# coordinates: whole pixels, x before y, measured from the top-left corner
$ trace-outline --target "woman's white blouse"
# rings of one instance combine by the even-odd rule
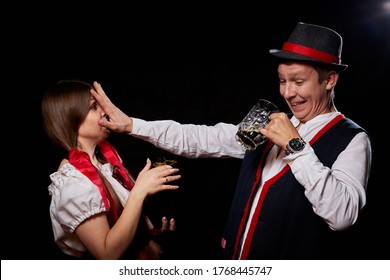
[[[55,241],[62,251],[70,255],[78,257],[82,256],[86,249],[74,233],[75,229],[84,221],[95,214],[105,212],[106,210],[101,194],[97,186],[93,184],[91,180],[69,163],[67,163],[58,170],[50,175],[51,183],[48,188],[51,197],[50,214]],[[116,179],[112,177],[112,168],[111,164],[104,164],[101,169],[102,175],[109,181],[120,198],[123,205],[126,201],[129,193]]]

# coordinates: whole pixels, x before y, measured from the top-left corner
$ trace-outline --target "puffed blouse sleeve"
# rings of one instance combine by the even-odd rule
[[[55,241],[64,252],[73,255],[77,256],[86,251],[85,248],[74,233],[75,229],[86,219],[96,214],[106,211],[103,200],[97,187],[84,175],[71,164],[65,164],[56,172],[50,175],[51,183],[48,188],[49,192],[51,196],[50,213]]]

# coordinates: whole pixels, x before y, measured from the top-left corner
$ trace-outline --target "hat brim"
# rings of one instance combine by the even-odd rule
[[[290,60],[303,61],[307,61],[319,64],[331,66],[335,68],[338,72],[344,71],[349,66],[345,64],[327,63],[322,61],[306,56],[282,50],[274,49],[272,49],[268,51],[270,54],[279,58],[287,59]]]

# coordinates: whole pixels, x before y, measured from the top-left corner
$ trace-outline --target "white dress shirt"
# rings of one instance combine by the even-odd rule
[[[332,230],[343,230],[355,223],[361,210],[366,203],[366,189],[371,166],[371,146],[369,137],[364,131],[357,134],[346,148],[338,157],[331,168],[324,166],[319,160],[311,146],[307,144],[303,151],[286,157],[284,151],[278,153],[278,148],[275,144],[268,157],[262,175],[261,185],[256,198],[258,198],[264,182],[279,172],[288,163],[295,177],[305,189],[305,195],[313,206],[313,211],[324,219]],[[133,117],[133,130],[130,135],[153,144],[157,147],[178,155],[190,158],[204,158],[208,157],[219,158],[243,158],[246,150],[236,142],[235,137],[238,126],[233,124],[219,123],[213,126],[186,124],[181,124],[172,120],[156,121],[146,121]],[[317,116],[317,117],[300,126],[299,133],[304,140],[308,143],[328,122],[341,113],[337,111]],[[294,116],[290,120],[297,126],[299,122]],[[258,201],[254,199],[253,210]]]

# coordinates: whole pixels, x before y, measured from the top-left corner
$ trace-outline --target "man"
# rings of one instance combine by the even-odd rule
[[[334,30],[321,26],[299,22],[281,49],[273,49],[269,51],[277,60],[280,93],[292,112],[291,116],[281,112],[271,114],[269,124],[259,131],[269,139],[253,151],[247,151],[234,140],[238,125],[222,123],[211,126],[182,124],[172,121],[159,121],[149,122],[127,116],[111,103],[99,84],[95,83],[96,92],[91,92],[110,118],[110,122],[103,118],[99,124],[117,132],[126,132],[172,153],[192,158],[203,157],[228,157],[243,158],[241,170],[221,243],[223,258],[236,259],[310,259],[341,258],[344,248],[340,246],[345,239],[344,232],[355,224],[366,202],[366,190],[371,167],[371,144],[367,131],[337,111],[334,102],[334,90],[340,74],[348,66],[341,63],[342,37]]]

